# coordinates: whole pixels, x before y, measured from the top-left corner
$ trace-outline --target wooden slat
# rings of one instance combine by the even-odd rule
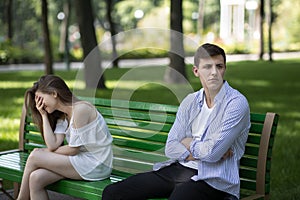
[[[113,144],[118,146],[121,147],[130,147],[130,148],[142,150],[147,151],[161,151],[163,150],[165,145],[161,143],[155,143],[144,140],[145,141],[136,140],[138,139],[125,138],[117,136],[113,136],[114,140],[113,139]]]
[[[150,130],[163,132],[167,132],[170,130],[171,126],[171,124],[166,124],[154,123],[146,121],[139,121],[135,120],[135,121],[130,120],[130,121],[120,119],[116,119],[106,118],[105,120],[108,125],[109,126],[126,127],[130,128],[134,130],[135,129]]]
[[[250,113],[251,122],[254,123],[262,123],[263,124],[265,120],[266,114],[252,113]]]
[[[35,132],[39,133],[38,129],[35,125],[31,124],[30,125],[29,123],[25,125],[25,131],[30,132]]]
[[[114,145],[113,147],[114,157],[117,158],[124,158],[131,159],[139,161],[150,162],[152,163],[159,162],[167,160],[167,158],[162,153],[154,152],[147,152],[134,150],[126,148],[120,148]]]
[[[40,144],[44,144],[44,141],[41,135],[39,134],[31,133],[27,133],[24,138],[24,139],[29,140],[33,142],[39,143]]]
[[[111,100],[98,98],[94,99],[96,98],[81,97],[80,99],[88,101],[96,105],[97,106],[104,106],[118,108],[126,108],[132,110],[137,110],[156,111],[162,111],[170,113],[176,113],[178,108],[177,106],[168,105],[164,104],[151,103],[145,102],[138,102],[134,101],[118,100],[115,99]]]
[[[150,112],[131,111],[123,109],[113,109],[105,107],[97,107],[98,111],[105,117],[118,118],[133,119],[149,121],[156,122],[169,123],[173,123],[175,118],[175,115],[171,115],[166,113],[159,113],[155,112],[149,113]]]
[[[261,135],[257,134],[250,133],[248,136],[247,142],[248,144],[252,144],[259,145],[260,143],[260,141]]]
[[[160,142],[165,143],[165,142],[167,138],[167,133],[164,133],[152,131],[136,131],[128,129],[126,129],[118,127],[109,127],[110,133],[115,136],[122,136],[126,137],[128,136],[132,138],[140,139],[144,139],[150,141],[156,142]]]

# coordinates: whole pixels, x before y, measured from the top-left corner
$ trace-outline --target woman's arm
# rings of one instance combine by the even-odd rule
[[[72,156],[78,154],[79,152],[80,147],[71,147],[68,145],[63,145],[65,146],[61,146],[54,151],[54,152],[59,154]]]

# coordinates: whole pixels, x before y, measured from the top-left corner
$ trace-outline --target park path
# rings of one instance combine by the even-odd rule
[[[166,58],[152,58],[150,59],[125,59],[119,61],[119,68],[133,67],[152,66],[164,65],[168,65],[170,59]],[[4,65],[0,65],[0,72],[14,71],[25,70],[44,70],[44,66],[43,62],[38,64],[16,64]],[[230,53],[227,57],[227,62],[244,61],[250,60],[253,61],[258,60],[258,55],[254,54],[236,54],[232,55]],[[293,58],[300,58],[300,52],[289,52],[287,53],[273,53],[273,59],[275,60]],[[66,64],[62,62],[60,63],[54,63],[54,70],[66,70]],[[71,62],[70,65],[70,69],[79,69],[83,67],[82,62]],[[111,61],[102,61],[102,68],[111,68]],[[184,61],[188,64],[193,64],[193,57],[186,57]],[[264,60],[268,59],[268,55],[264,55]]]

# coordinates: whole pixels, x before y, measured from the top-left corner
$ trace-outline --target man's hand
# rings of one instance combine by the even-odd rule
[[[190,152],[190,143],[192,142],[193,138],[183,138],[185,139],[181,140],[181,142]]]
[[[222,156],[222,160],[223,160],[229,157],[233,156],[233,151],[231,149],[227,149],[229,150]]]

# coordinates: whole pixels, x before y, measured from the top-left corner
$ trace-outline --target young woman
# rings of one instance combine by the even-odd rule
[[[37,200],[48,199],[48,195],[45,189],[46,186],[61,179],[67,178],[79,180],[101,180],[106,178],[110,175],[112,167],[112,146],[111,148],[112,138],[106,124],[103,118],[93,105],[85,101],[81,101],[74,96],[66,84],[61,78],[51,75],[41,76],[38,82],[34,83],[33,87],[27,90],[25,97],[27,107],[30,109],[34,121],[42,133],[47,148],[39,148],[32,151],[27,161],[18,198],[19,200],[28,199]],[[69,143],[63,146],[64,139]]]

